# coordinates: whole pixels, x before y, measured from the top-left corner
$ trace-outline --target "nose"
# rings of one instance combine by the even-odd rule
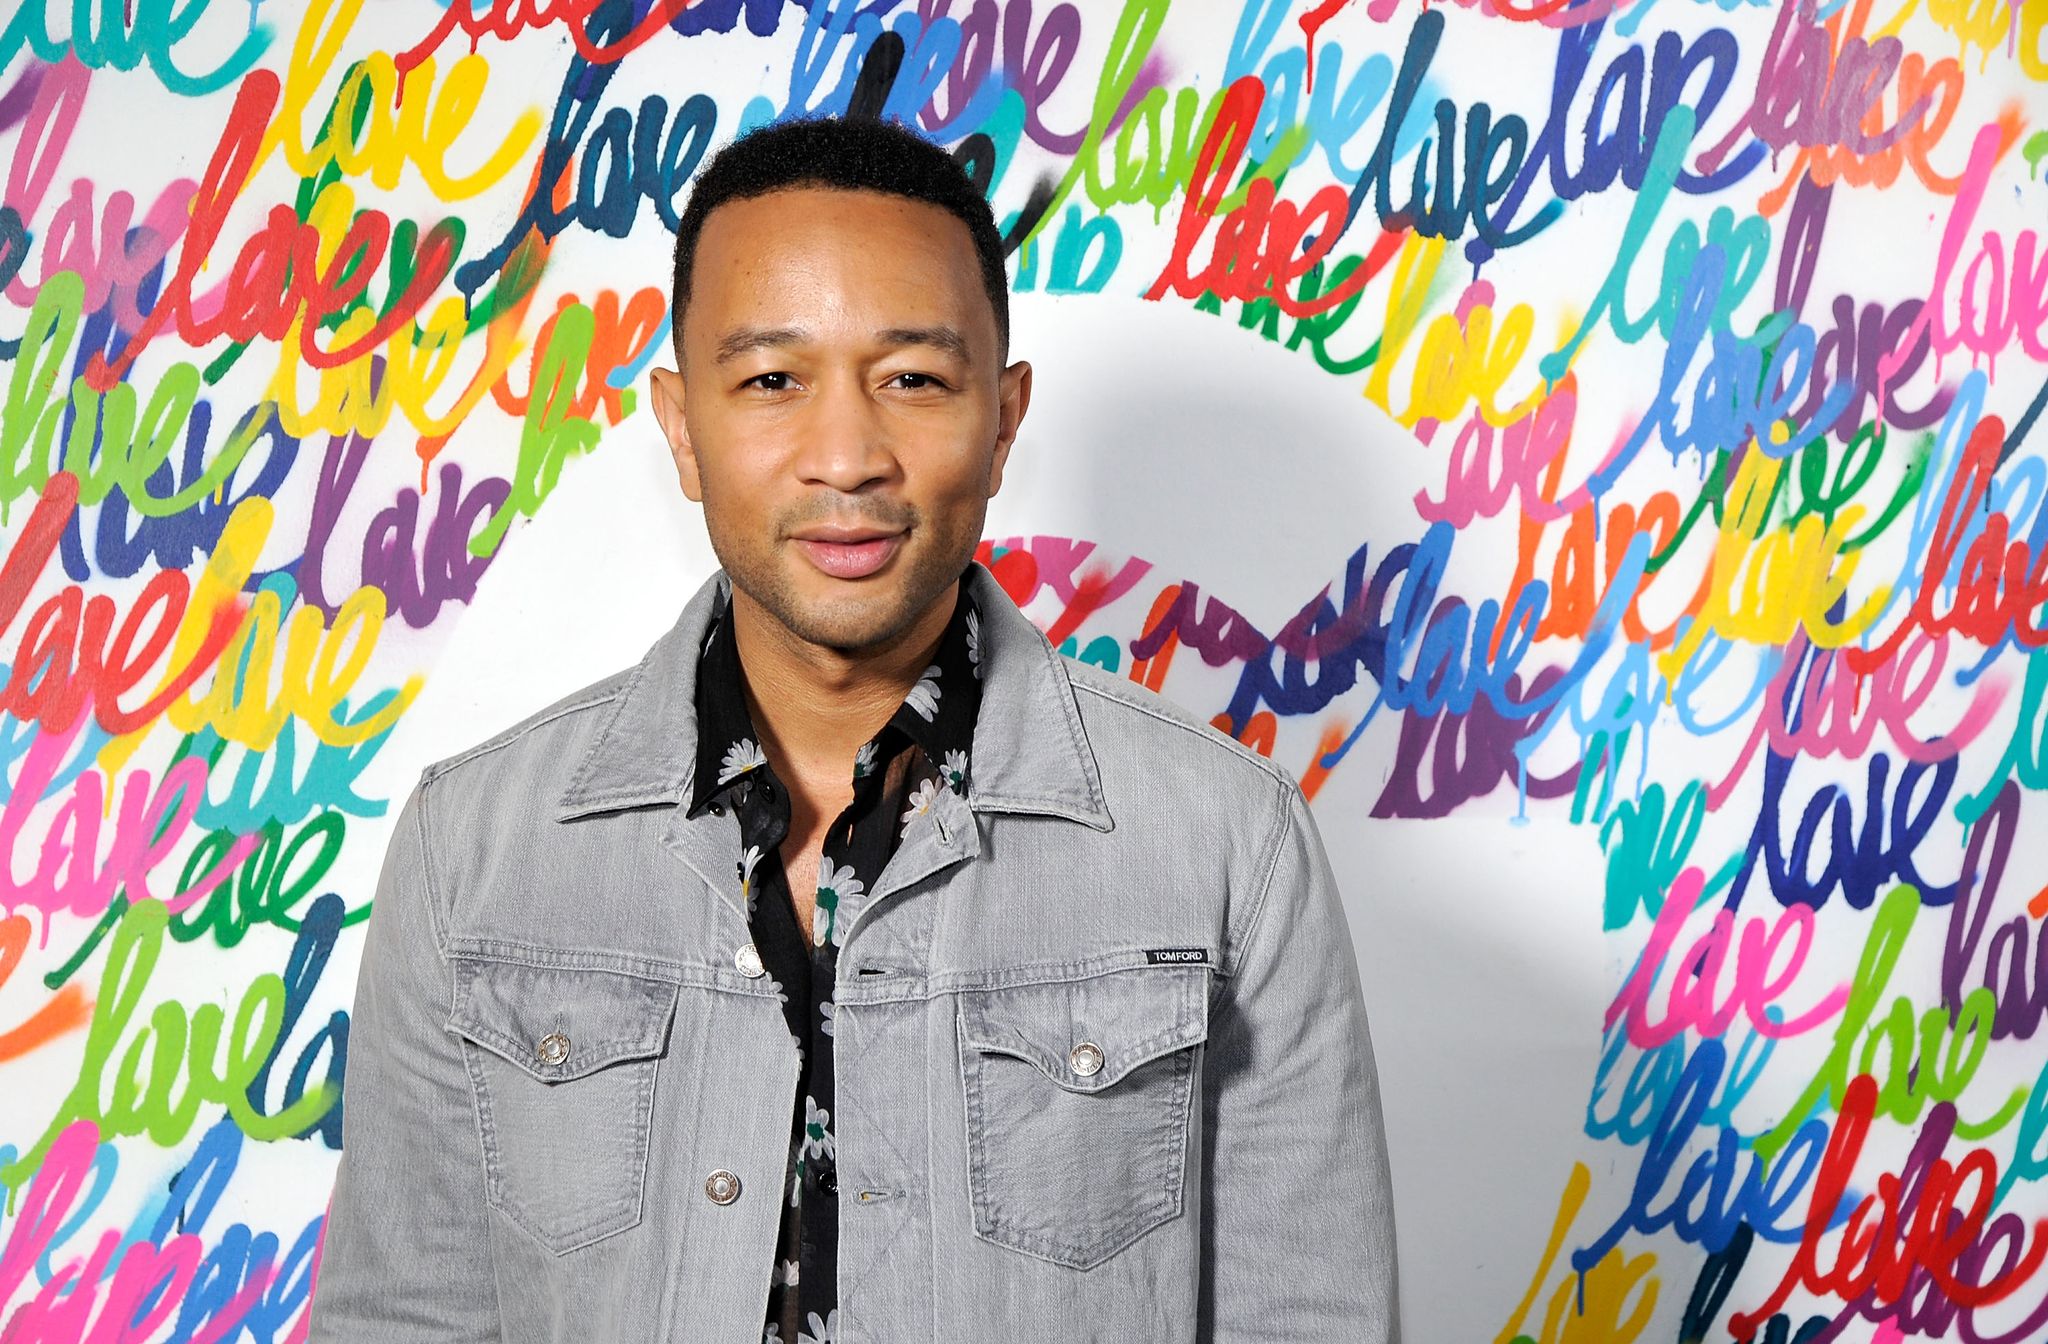
[[[800,480],[852,494],[876,482],[893,480],[899,471],[887,418],[856,376],[830,379],[814,397],[800,435],[794,468]]]

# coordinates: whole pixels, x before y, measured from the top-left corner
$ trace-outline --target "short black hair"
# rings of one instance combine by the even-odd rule
[[[770,124],[743,135],[717,152],[697,177],[675,233],[671,304],[676,345],[680,349],[683,311],[689,295],[696,247],[706,218],[720,205],[789,188],[809,187],[878,192],[935,205],[963,221],[973,241],[985,290],[994,310],[1000,352],[1006,359],[1009,340],[1008,282],[1005,270],[1003,241],[987,200],[952,154],[902,124],[873,117],[809,117]]]

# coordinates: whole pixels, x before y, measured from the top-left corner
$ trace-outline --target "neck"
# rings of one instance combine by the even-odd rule
[[[849,774],[854,755],[890,718],[934,658],[958,598],[957,579],[898,637],[881,646],[854,651],[822,647],[800,639],[735,586],[731,594],[731,617],[743,672],[748,710],[764,751],[780,773],[830,781]]]

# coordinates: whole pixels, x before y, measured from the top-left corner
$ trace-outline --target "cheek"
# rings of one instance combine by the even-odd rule
[[[708,523],[736,537],[761,530],[773,515],[772,500],[762,480],[754,473],[739,469],[739,465],[724,457],[709,461],[699,457],[699,481]]]
[[[922,475],[932,495],[970,492],[985,479],[992,467],[999,420],[987,406],[978,402],[932,417],[928,423],[906,427],[898,443],[898,453],[907,474]]]
[[[726,497],[748,497],[762,494],[775,482],[786,455],[777,436],[761,433],[757,427],[737,426],[729,423],[718,426],[697,440],[698,471],[708,490],[716,489]]]
[[[919,502],[929,523],[935,524],[934,531],[949,533],[978,529],[980,517],[987,505],[991,461],[985,453],[977,453],[971,460],[963,462],[930,479]]]

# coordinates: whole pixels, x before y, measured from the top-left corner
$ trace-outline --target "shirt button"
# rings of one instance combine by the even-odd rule
[[[775,798],[775,791],[773,783],[764,779],[759,786],[760,794],[764,801],[773,802]]]
[[[565,1061],[569,1054],[570,1044],[569,1037],[558,1032],[543,1037],[538,1044],[537,1053],[542,1062],[551,1066],[559,1065]]]
[[[716,1205],[728,1205],[738,1198],[741,1186],[740,1180],[735,1173],[722,1169],[712,1171],[706,1178],[705,1187],[707,1198]]]
[[[726,811],[723,804],[714,802],[709,805],[708,810],[713,815],[722,817]]]
[[[1086,1077],[1096,1074],[1103,1066],[1106,1058],[1099,1046],[1089,1041],[1083,1041],[1073,1047],[1069,1055],[1069,1066],[1076,1075]]]
[[[766,972],[758,949],[754,944],[748,943],[738,948],[735,955],[735,965],[742,975],[752,979],[760,977]]]

